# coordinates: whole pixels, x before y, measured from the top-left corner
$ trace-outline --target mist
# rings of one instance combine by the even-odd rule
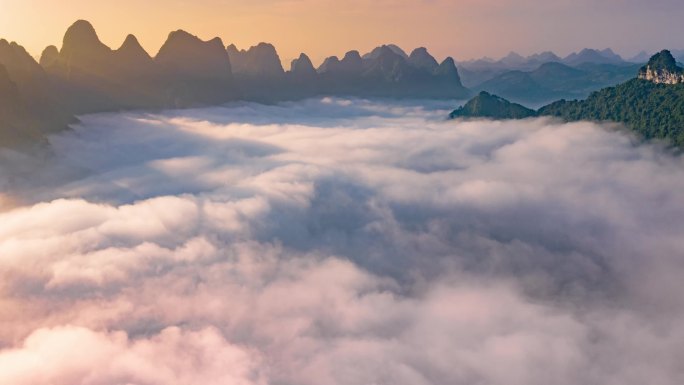
[[[267,106],[247,103],[200,109],[89,115],[70,131],[51,138],[51,152],[38,157],[0,151],[0,383],[20,385],[211,384],[516,384],[680,384],[684,379],[684,297],[679,295],[684,269],[684,161],[659,143],[641,143],[617,126],[538,119],[518,121],[446,121],[449,103],[378,101],[326,98]]]

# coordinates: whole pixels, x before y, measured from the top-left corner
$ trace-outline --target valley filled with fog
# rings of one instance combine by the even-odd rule
[[[681,384],[684,379],[684,297],[680,294],[684,268],[684,160],[659,143],[641,143],[617,125],[563,123],[545,118],[514,121],[446,120],[453,103],[324,98],[270,105],[239,103],[213,108],[86,115],[73,129],[51,137],[49,153],[31,157],[0,149],[0,326],[0,384],[104,385],[257,384],[291,385],[563,384]]]

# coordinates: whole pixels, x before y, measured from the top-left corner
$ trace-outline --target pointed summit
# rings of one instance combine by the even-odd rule
[[[68,55],[75,51],[105,51],[110,50],[100,40],[92,24],[84,20],[78,20],[68,28],[64,36],[62,49],[61,51],[63,55]]]
[[[114,52],[116,59],[115,61],[118,66],[123,67],[129,67],[130,70],[134,70],[138,69],[142,70],[145,68],[136,68],[139,67],[149,67],[152,63],[152,58],[144,49],[140,44],[137,38],[133,35],[129,34],[119,49]]]
[[[20,45],[15,42],[10,43],[3,39],[0,39],[0,64],[4,65],[12,78],[16,81],[18,78],[30,75],[36,75],[42,73],[42,69],[31,55]]]
[[[23,98],[29,98],[42,99],[46,94],[48,83],[45,71],[27,51],[21,46],[14,42],[9,43],[5,40],[0,40],[0,65],[4,66],[13,82],[16,84]]]
[[[339,70],[346,73],[351,74],[359,73],[363,71],[363,60],[359,52],[355,50],[347,52],[339,64]]]
[[[111,49],[102,43],[99,39],[92,25],[88,22],[83,20],[79,20],[70,27],[65,34],[62,47],[60,51],[60,66],[70,77],[75,71],[85,74],[100,74],[106,71],[109,66],[111,58]]]
[[[312,77],[316,77],[316,71],[309,57],[305,54],[301,53],[297,59],[293,60],[291,64],[291,68],[290,72],[295,76],[301,78]]]
[[[145,49],[141,45],[138,40],[134,35],[130,34],[129,33],[121,46],[117,51],[119,53],[125,56],[134,57],[144,57],[148,59],[152,59]]]
[[[435,71],[439,65],[439,64],[432,55],[429,54],[428,50],[424,47],[420,47],[413,50],[410,55],[408,60],[411,65],[417,68],[424,69],[430,72]]]
[[[684,83],[684,69],[678,66],[675,59],[669,50],[662,50],[662,51],[652,56],[647,65],[641,68],[639,72],[638,78],[656,83],[669,84],[679,84]]]
[[[112,68],[115,68],[115,76],[129,79],[134,78],[151,77],[153,73],[153,61],[149,54],[144,49],[134,35],[128,35],[120,48],[113,52]]]
[[[233,57],[232,55],[238,55],[240,54],[240,50],[237,48],[235,44],[230,44],[226,49],[232,61]]]
[[[648,66],[655,70],[665,70],[674,72],[683,70],[678,67],[675,59],[669,50],[662,50],[662,51],[654,55],[649,59]]]
[[[456,67],[454,59],[448,56],[439,66],[434,73],[437,75],[457,81],[460,83],[460,78],[457,67]]]
[[[331,73],[337,71],[339,68],[340,61],[338,57],[336,56],[333,56],[326,58],[323,63],[319,66],[318,70],[318,73]]]
[[[52,66],[56,64],[59,58],[59,52],[56,46],[50,45],[44,49],[42,53],[40,58],[40,62],[39,62],[42,67],[47,68]]]

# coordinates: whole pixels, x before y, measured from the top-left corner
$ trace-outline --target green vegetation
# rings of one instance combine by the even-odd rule
[[[662,84],[640,79],[633,79],[622,84],[597,91],[584,100],[561,100],[545,106],[535,111],[483,91],[464,106],[450,113],[450,118],[467,117],[483,117],[497,119],[519,119],[534,116],[551,116],[560,118],[566,121],[611,121],[623,123],[646,139],[660,139],[668,141],[679,147],[684,147],[684,84]],[[653,65],[671,65],[667,63],[653,63],[653,60],[663,57],[667,59],[667,55],[656,55],[652,60]]]
[[[646,69],[650,67],[653,70],[661,70],[668,71],[674,73],[682,73],[682,68],[678,67],[675,59],[669,50],[664,50],[653,56],[652,56],[647,65],[647,66],[642,67],[641,71],[646,71]]]
[[[536,112],[519,104],[512,103],[500,97],[499,97],[483,91],[468,102],[462,107],[454,111],[450,115],[451,118],[464,117],[485,117],[499,119],[521,119],[535,116]]]
[[[588,120],[621,122],[647,139],[655,138],[668,140],[678,146],[684,146],[684,84],[670,85],[653,83],[645,80],[634,79],[617,86],[604,89],[591,94],[585,101],[568,101],[562,100],[543,107],[538,111],[539,115],[554,116],[570,121]]]

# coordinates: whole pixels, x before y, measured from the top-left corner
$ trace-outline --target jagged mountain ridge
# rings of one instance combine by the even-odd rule
[[[469,92],[461,83],[458,70],[450,57],[439,64],[424,48],[414,51],[411,57],[395,45],[380,46],[362,57],[358,51],[349,51],[342,60],[331,59],[317,71],[305,53],[294,61],[289,71],[284,70],[275,48],[267,43],[261,43],[247,50],[239,50],[233,45],[225,46],[220,38],[205,41],[183,30],[172,31],[156,56],[150,55],[133,35],[128,35],[119,48],[113,49],[101,42],[94,27],[86,20],[78,20],[66,30],[61,47],[51,46],[45,48],[38,63],[19,44],[0,40],[0,63],[6,76],[2,124],[7,127],[21,121],[34,132],[30,135],[13,135],[18,138],[39,136],[65,128],[75,115],[124,109],[182,107],[217,104],[242,99],[266,102],[297,99],[321,95],[337,95],[367,97],[430,98],[466,98]],[[3,139],[0,146],[11,142]]]
[[[585,63],[577,67],[573,67],[557,62],[548,62],[531,71],[522,71],[516,70],[505,72],[483,83],[470,88],[479,91],[487,91],[513,101],[525,103],[535,103],[564,98],[582,98],[587,96],[592,92],[602,88],[623,82],[633,77],[638,65],[634,64],[616,66],[608,64],[601,64]]]
[[[155,56],[149,55],[134,35],[128,35],[119,48],[113,49],[101,42],[94,27],[86,21],[79,20],[67,29],[61,47],[50,46],[45,49],[38,64],[19,44],[0,41],[0,63],[5,66],[11,80],[18,88],[20,101],[40,122],[58,122],[49,127],[46,123],[42,129],[45,133],[64,126],[77,114],[135,108],[183,107],[221,103],[241,99],[267,102],[302,98],[320,95],[415,98],[465,98],[469,92],[462,84],[461,72],[452,58],[447,58],[440,63],[422,46],[408,54],[396,45],[382,45],[363,55],[356,51],[349,51],[340,59],[331,56],[317,69],[305,54],[293,61],[289,71],[283,68],[275,47],[267,43],[261,43],[246,50],[239,50],[233,45],[225,46],[219,37],[205,41],[183,30],[171,32],[167,40]],[[543,90],[555,90],[574,78],[573,70],[560,71],[561,75],[542,74],[558,64],[558,56],[549,51],[527,57],[512,53],[501,61],[516,66],[522,63],[543,62],[529,74],[514,73],[506,75],[528,90],[540,85]],[[602,55],[611,60],[612,50],[597,51],[585,50],[574,56]],[[586,72],[589,66],[601,64],[583,63],[575,68]],[[611,70],[601,69],[597,76],[604,76]]]
[[[628,66],[632,63],[625,60],[610,49],[599,50],[595,49],[585,49],[572,53],[563,58],[550,51],[530,55],[526,57],[515,52],[511,52],[506,56],[497,60],[489,58],[484,58],[459,62],[458,64],[464,86],[474,88],[507,72],[514,71],[530,72],[547,63],[560,63],[571,67],[578,68],[588,65],[610,65],[616,67]]]

